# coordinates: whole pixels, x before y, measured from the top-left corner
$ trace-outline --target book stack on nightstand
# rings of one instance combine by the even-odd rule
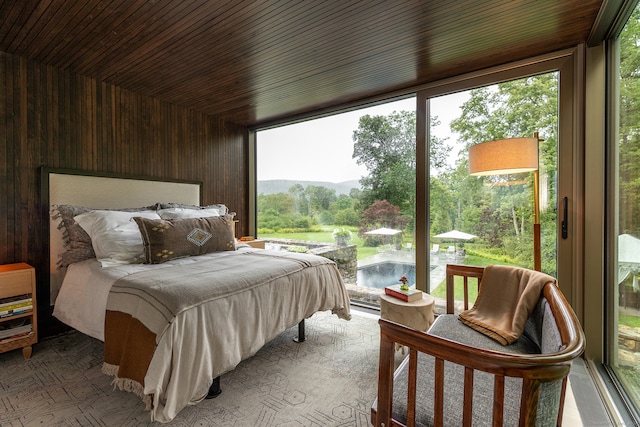
[[[250,236],[245,236],[238,239],[239,241],[248,245],[254,248],[265,249],[265,241],[260,239],[256,239]]]
[[[16,349],[22,348],[24,359],[31,358],[32,345],[37,343],[37,320],[35,278],[35,269],[26,263],[14,264],[0,265],[0,353]]]
[[[422,291],[418,290],[414,288],[410,288],[407,290],[402,290],[400,284],[392,285],[385,287],[385,294],[392,296],[406,302],[410,302],[417,301],[422,299]]]

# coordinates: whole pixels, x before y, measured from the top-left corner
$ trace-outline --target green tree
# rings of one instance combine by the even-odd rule
[[[258,198],[258,213],[270,213],[274,215],[288,215],[294,212],[293,206],[294,206],[293,200],[289,194],[281,193],[267,195],[260,194]]]
[[[360,224],[360,212],[354,208],[357,204],[357,200],[350,196],[344,194],[340,194],[335,202],[331,204],[330,209],[334,214],[334,224],[338,225],[357,226]]]
[[[303,215],[308,215],[308,206],[307,202],[305,189],[302,185],[298,183],[290,187],[288,190],[289,195],[292,197],[293,202],[293,206],[294,211]]]
[[[523,174],[510,176],[468,177],[468,147],[474,143],[512,137],[532,136],[537,131],[542,139],[540,146],[540,161],[541,175],[555,177],[557,168],[557,148],[558,84],[557,73],[547,73],[507,82],[494,86],[471,90],[469,100],[462,105],[460,116],[451,122],[451,129],[460,135],[459,139],[465,146],[461,153],[454,172],[448,176],[441,176],[444,185],[460,196],[456,207],[459,214],[456,218],[469,226],[473,225],[474,234],[481,236],[486,243],[505,249],[508,241],[510,255],[520,259],[526,264],[532,266],[532,252],[528,237],[532,235],[533,209],[532,174]],[[540,215],[543,234],[555,235],[555,215]],[[555,259],[555,238],[546,240],[543,236],[543,244],[550,248],[543,248],[543,256],[549,257],[549,261]],[[545,191],[548,196],[548,207],[556,206],[556,188],[551,179]],[[494,186],[490,192],[481,188],[482,184]]]
[[[363,213],[361,219],[361,226],[359,230],[359,235],[364,237],[364,233],[371,230],[382,227],[403,230],[408,222],[408,219],[402,215],[399,208],[386,200],[378,200],[371,204]]]
[[[354,149],[353,156],[357,163],[364,166],[368,169],[369,175],[360,181],[363,188],[362,195],[362,202],[364,206],[369,206],[377,200],[386,200],[395,206],[399,207],[404,214],[413,218],[415,210],[416,142],[415,126],[416,122],[415,113],[411,111],[392,112],[389,116],[375,116],[365,115],[360,118],[358,129],[353,132]],[[431,166],[436,167],[442,167],[445,163],[450,148],[437,138],[432,138],[430,142]],[[432,121],[432,126],[440,125],[436,116]]]
[[[433,234],[443,233],[452,229],[454,225],[454,211],[453,198],[450,192],[438,179],[432,178],[430,181],[430,229]]]
[[[620,85],[619,108],[620,116],[618,144],[619,154],[619,232],[640,236],[640,47],[640,12],[636,7],[620,36]]]
[[[308,185],[305,190],[306,195],[309,205],[309,217],[329,210],[331,203],[335,202],[337,198],[335,189],[330,189],[326,187],[322,186]]]
[[[334,219],[336,225],[349,226],[360,226],[360,212],[357,211],[351,208],[347,208],[349,209],[344,209],[339,211],[335,214]]]

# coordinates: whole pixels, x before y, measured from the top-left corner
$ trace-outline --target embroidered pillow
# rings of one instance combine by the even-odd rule
[[[201,255],[207,253],[222,251],[231,251],[235,250],[233,215],[222,215],[224,216],[178,219],[158,220],[134,217],[142,235],[146,263],[157,264],[183,257]]]

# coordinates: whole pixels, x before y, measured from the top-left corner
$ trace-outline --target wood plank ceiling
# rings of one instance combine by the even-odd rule
[[[586,41],[595,23],[603,0],[452,0],[442,1],[420,0],[154,0],[1,0],[0,5],[0,50],[128,89],[146,95],[221,117],[241,125],[254,126],[341,105],[448,77],[573,46]]]

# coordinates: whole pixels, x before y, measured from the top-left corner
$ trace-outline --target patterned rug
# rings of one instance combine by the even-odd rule
[[[298,327],[287,330],[249,359],[221,377],[222,394],[218,397],[183,409],[170,424],[152,423],[141,400],[133,394],[113,389],[110,377],[102,374],[103,350],[101,342],[77,332],[71,332],[43,341],[35,346],[30,360],[25,361],[20,350],[0,354],[0,426],[140,426],[151,425],[194,426],[370,426],[370,406],[377,394],[377,369],[379,345],[379,331],[376,317],[355,312],[351,321],[344,321],[327,312],[321,312],[306,321],[306,342],[299,344],[293,341]]]

